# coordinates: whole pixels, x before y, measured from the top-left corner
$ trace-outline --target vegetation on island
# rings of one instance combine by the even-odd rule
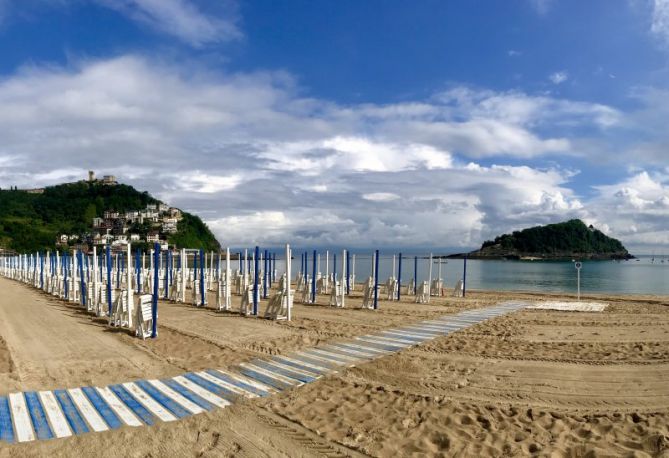
[[[131,186],[123,184],[106,185],[98,181],[81,181],[44,188],[42,193],[33,193],[17,189],[0,190],[0,248],[21,252],[53,250],[58,236],[62,234],[83,236],[91,233],[93,217],[102,217],[106,210],[125,212],[143,209],[149,204],[157,204],[162,203],[147,192],[140,192]],[[218,250],[221,246],[206,225],[199,217],[183,212],[183,218],[178,223],[176,233],[167,235],[169,244],[178,248],[201,248],[207,250]],[[143,238],[151,229],[150,224],[140,228],[134,228]],[[141,248],[141,244],[133,244],[134,247]],[[74,243],[80,243],[84,240],[78,239]]]
[[[627,250],[619,240],[609,237],[592,226],[588,226],[580,220],[574,219],[565,222],[534,227],[498,236],[493,240],[485,241],[480,249],[468,254],[470,258],[543,259],[628,259],[632,257]]]

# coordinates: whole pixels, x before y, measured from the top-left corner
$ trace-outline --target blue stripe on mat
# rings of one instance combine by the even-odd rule
[[[342,364],[354,364],[355,362],[348,359],[343,358],[339,357],[336,352],[334,355],[328,354],[324,354],[312,351],[311,349],[302,350],[306,353],[317,356],[323,358],[338,362]],[[319,347],[318,350],[322,350]],[[327,351],[326,349],[322,351]],[[327,352],[330,353],[332,352]]]
[[[6,397],[0,397],[0,439],[7,442],[12,443],[15,441],[14,431],[8,398]]]
[[[160,380],[169,387],[183,396],[192,402],[196,404],[202,408],[210,411],[214,409],[214,405],[210,403],[191,391],[172,379],[165,379]]]
[[[335,348],[341,350],[348,350],[351,356],[355,356],[359,354],[364,357],[367,356],[373,359],[386,355],[384,353],[380,353],[368,347],[362,348],[353,347],[346,343],[336,343],[328,346],[327,348]]]
[[[317,379],[315,377],[304,375],[300,373],[277,367],[266,362],[261,360],[255,360],[250,362],[251,363],[268,371],[274,373],[296,380],[306,383],[314,382]]]
[[[386,345],[379,343],[359,340],[355,340],[357,341],[354,341],[355,345],[359,345],[362,347],[366,347],[378,349],[390,352],[391,353],[396,353],[398,352],[398,348]]]
[[[39,400],[37,393],[33,391],[25,392],[24,395],[26,402],[27,408],[29,412],[37,438],[42,440],[47,439],[52,439],[54,436],[49,425],[44,411]]]
[[[326,375],[330,372],[326,371],[317,369],[291,361],[280,359],[276,357],[272,357],[271,360],[281,364],[287,365],[302,370],[313,373]]]
[[[156,419],[152,413],[151,413],[143,406],[121,385],[117,384],[118,385],[110,385],[109,388],[128,408],[134,412],[134,414],[148,425],[153,425],[156,423]]]
[[[364,350],[361,350],[361,353],[355,353],[347,351],[335,345],[328,345],[324,347],[323,346],[323,350],[331,352],[336,354],[364,360],[366,359],[370,360],[375,359],[377,354],[373,352],[364,352]]]
[[[179,418],[183,418],[192,414],[180,405],[168,397],[146,381],[146,380],[136,381],[135,383],[139,386],[152,398]]]
[[[387,331],[383,332],[382,331],[382,336],[386,336],[389,338],[398,339],[419,343],[432,339],[433,338],[427,337],[415,337],[409,336],[402,334],[397,334],[392,332]]]
[[[242,367],[238,367],[237,370],[242,374],[253,379],[265,384],[273,387],[280,391],[287,389],[292,388],[292,386],[283,382],[274,379],[258,372],[254,370]]]
[[[85,422],[79,413],[70,396],[65,390],[54,390],[53,392],[61,407],[61,409],[65,415],[68,422],[72,430],[75,434],[79,434],[89,432],[89,429]]]
[[[338,342],[330,345],[332,346],[350,350],[361,352],[368,354],[374,355],[374,358],[376,358],[388,355],[384,350],[374,348],[360,345],[358,343],[344,342]]]
[[[96,390],[91,387],[82,387],[82,390],[97,411],[99,413],[110,428],[115,429],[119,428],[122,426],[121,422],[116,415],[98,393]]]
[[[232,403],[237,402],[241,396],[233,391],[226,389],[207,380],[196,374],[192,373],[183,374],[184,377],[197,384],[203,388],[223,398]]]
[[[251,392],[259,396],[264,397],[270,394],[268,391],[261,389],[247,383],[242,382],[228,375],[215,370],[209,369],[211,370],[206,370],[207,373],[243,390]]]
[[[335,370],[339,370],[342,366],[338,364],[331,361],[323,361],[318,359],[307,357],[309,356],[294,354],[288,354],[287,357],[305,362],[319,366],[329,368]]]

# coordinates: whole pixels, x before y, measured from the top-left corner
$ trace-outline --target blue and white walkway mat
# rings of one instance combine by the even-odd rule
[[[215,409],[224,408],[242,398],[254,398],[301,386],[344,368],[392,354],[401,350],[495,317],[526,307],[528,303],[506,302],[490,308],[467,311],[355,338],[347,342],[338,342],[263,359],[255,359],[228,370],[216,369],[187,373],[171,378],[143,380],[100,387],[86,387],[48,391],[33,391],[12,393],[5,397],[0,397],[0,440],[11,443],[60,438],[91,432],[101,432],[126,426],[135,427],[173,421]]]

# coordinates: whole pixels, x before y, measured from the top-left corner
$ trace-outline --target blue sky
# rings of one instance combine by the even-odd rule
[[[504,231],[577,217],[596,225],[637,251],[669,248],[669,135],[665,126],[669,108],[669,0],[623,0],[395,1],[314,1],[62,0],[0,0],[0,186],[39,186],[82,177],[88,169],[112,174],[183,208],[199,213],[226,245],[275,244],[287,241],[302,245],[471,247]]]

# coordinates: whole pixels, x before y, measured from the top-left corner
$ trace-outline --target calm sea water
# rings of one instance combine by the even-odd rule
[[[577,288],[577,274],[573,262],[506,261],[488,260],[467,260],[467,288],[485,290],[519,290],[575,293]],[[584,261],[581,271],[581,292],[589,293],[650,294],[669,295],[669,259],[656,256],[653,263],[651,256],[640,256],[640,258],[627,261]],[[445,281],[447,287],[452,288],[463,275],[463,260],[443,260],[441,266],[441,276]],[[371,252],[369,253],[356,253],[356,283],[371,275]],[[392,254],[382,252],[379,261],[379,282],[385,282],[393,268]],[[406,285],[414,274],[414,255],[403,255],[402,284]],[[418,259],[417,274],[418,282],[429,279],[429,260],[425,258],[425,254],[421,254]],[[300,267],[300,252],[295,251],[292,269],[293,279]],[[439,270],[439,261],[434,259],[432,277],[437,278]],[[341,254],[338,252],[336,272],[341,273]],[[321,272],[325,273],[325,253],[321,257]],[[332,252],[328,271],[332,272],[333,264]],[[278,271],[283,272],[283,264],[277,261]],[[311,252],[309,258],[309,273],[312,269]],[[398,259],[395,263],[395,273],[398,268]]]

